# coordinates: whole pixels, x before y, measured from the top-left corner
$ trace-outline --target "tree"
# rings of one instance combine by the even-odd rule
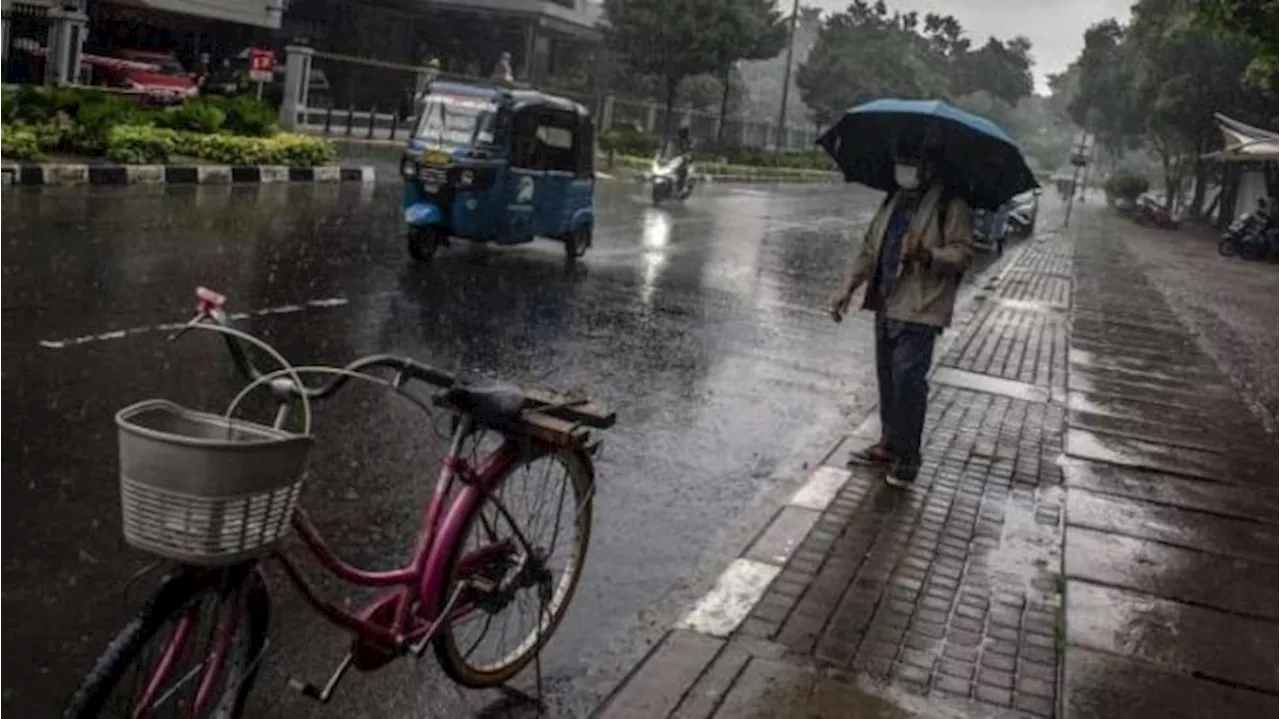
[[[666,111],[664,132],[670,133],[674,106],[681,83],[685,78],[721,70],[714,48],[709,42],[706,28],[711,27],[723,16],[723,0],[682,0],[676,3],[665,0],[605,0],[603,5],[606,41],[630,72],[660,77],[662,84],[662,99]]]
[[[769,59],[761,60],[747,60],[738,64],[746,90],[744,101],[745,115],[753,119],[770,121],[776,118],[782,101],[782,89],[788,70],[784,51]],[[801,5],[793,39],[793,64],[790,70],[793,82],[798,67],[804,63],[815,44],[822,22],[822,14],[818,8]],[[787,99],[786,117],[803,121],[813,115],[798,92],[789,92]]]
[[[796,72],[796,86],[805,104],[812,108],[819,123],[833,123],[850,105],[881,96],[923,97],[937,94],[942,75],[917,54],[927,43],[926,38],[918,34],[916,14],[890,14],[883,0],[871,3],[866,0],[855,0],[844,12],[833,14],[825,18],[812,51]]]
[[[1251,121],[1274,112],[1274,104],[1253,86],[1241,81],[1254,58],[1251,48],[1234,31],[1202,22],[1198,14],[1199,0],[1137,0],[1127,28],[1112,20],[1092,27],[1085,34],[1085,46],[1079,59],[1079,90],[1068,107],[1073,120],[1093,131],[1114,154],[1140,143],[1157,153],[1164,175],[1167,206],[1171,208],[1180,198],[1188,173],[1194,169],[1195,182],[1191,211],[1198,214],[1207,180],[1207,167],[1198,159],[1219,141],[1214,114],[1219,111]]]
[[[1075,123],[1095,134],[1099,143],[1116,159],[1128,148],[1134,147],[1143,130],[1143,120],[1133,96],[1135,78],[1130,49],[1125,47],[1126,31],[1116,20],[1107,20],[1091,26],[1084,34],[1084,49],[1075,64],[1078,68],[1077,92],[1068,105],[1068,114]]]
[[[831,15],[823,21],[813,48],[796,75],[796,83],[806,104],[813,108],[820,122],[833,122],[849,105],[877,97],[889,96],[951,99],[991,111],[982,114],[1009,115],[1020,100],[1032,94],[1030,43],[1024,36],[1005,41],[992,38],[975,51],[955,17],[933,14],[891,12],[883,1],[856,0],[843,12]],[[993,99],[1002,106],[997,110],[989,103]]]
[[[732,87],[732,74],[739,60],[756,60],[772,58],[782,50],[788,37],[789,20],[785,21],[772,0],[719,0],[718,17],[714,25],[708,31],[708,42],[718,68],[722,91],[716,141],[722,142]]]
[[[953,93],[964,94],[981,91],[987,92],[1010,106],[1016,105],[1021,98],[1031,95],[1034,87],[1031,69],[1030,40],[1020,36],[1005,43],[992,37],[978,50],[958,56],[953,76]]]
[[[1277,24],[1278,0],[1199,0],[1195,10],[1198,21],[1208,28],[1229,32],[1244,40],[1253,54],[1244,76],[1244,82],[1274,98],[1277,93],[1278,53]]]

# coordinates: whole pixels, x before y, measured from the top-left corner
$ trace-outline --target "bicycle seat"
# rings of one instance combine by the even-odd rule
[[[444,398],[448,403],[460,410],[471,414],[484,424],[500,427],[518,423],[522,418],[522,410],[526,401],[526,394],[516,386],[502,384],[479,386],[455,386],[445,391]]]

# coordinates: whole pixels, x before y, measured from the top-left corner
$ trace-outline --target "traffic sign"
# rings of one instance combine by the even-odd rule
[[[249,54],[249,77],[251,81],[263,83],[272,81],[276,61],[273,50],[258,48],[252,48]]]

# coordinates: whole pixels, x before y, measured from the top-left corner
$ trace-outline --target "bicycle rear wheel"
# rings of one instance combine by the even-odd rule
[[[239,717],[257,672],[257,661],[265,645],[269,615],[269,600],[260,575],[249,567],[243,566],[207,573],[181,572],[166,578],[137,615],[111,641],[64,709],[63,717],[127,717],[136,715],[190,717],[208,662],[224,632],[232,632],[224,655],[210,681],[206,716],[227,719]]]
[[[594,472],[590,459],[582,451],[560,450],[533,456],[514,467],[495,483],[491,498],[478,505],[467,522],[451,561],[448,586],[440,600],[442,608],[455,591],[460,591],[456,606],[435,639],[434,648],[439,664],[452,680],[471,689],[502,685],[522,670],[537,654],[563,618],[580,578],[590,537]],[[512,527],[513,521],[533,549],[533,557],[527,556]],[[533,516],[521,517],[531,508]]]

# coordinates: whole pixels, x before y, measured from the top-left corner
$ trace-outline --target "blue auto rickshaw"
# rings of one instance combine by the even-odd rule
[[[450,237],[505,245],[522,244],[543,236],[563,243],[568,259],[581,257],[591,245],[594,220],[594,126],[588,111],[578,103],[540,92],[448,81],[435,81],[419,103],[417,122],[399,166],[404,181],[403,204],[409,254],[419,261],[429,261]]]

